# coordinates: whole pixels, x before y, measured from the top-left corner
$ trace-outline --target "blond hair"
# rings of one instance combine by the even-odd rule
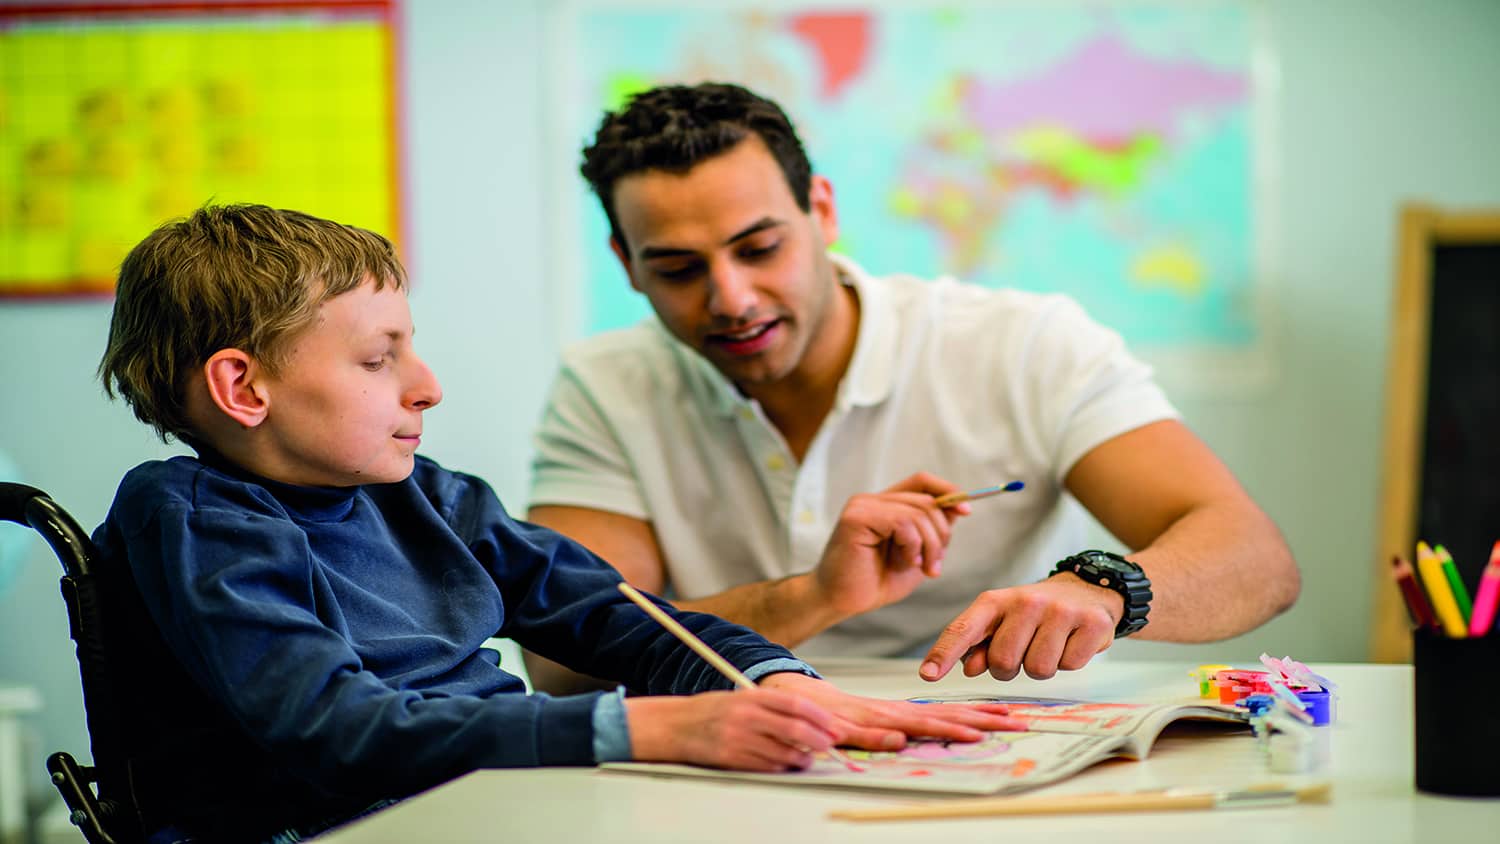
[[[405,290],[408,280],[390,241],[373,232],[296,212],[255,205],[205,206],[186,218],[161,225],[132,250],[121,265],[107,347],[97,371],[109,398],[122,397],[140,420],[152,426],[163,440],[193,438],[185,407],[186,379],[219,350],[232,347],[248,353],[275,375],[290,351],[293,339],[315,320],[320,304],[373,279],[378,290],[387,284]]]

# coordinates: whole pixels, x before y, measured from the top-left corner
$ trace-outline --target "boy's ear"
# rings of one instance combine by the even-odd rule
[[[627,251],[618,238],[612,236],[609,241],[609,245],[612,251],[618,259],[627,275],[633,289],[640,291],[640,287],[637,283],[632,268]]]
[[[262,382],[263,370],[252,356],[239,349],[227,348],[214,353],[204,364],[205,384],[212,401],[222,412],[244,427],[254,427],[263,422],[269,411],[269,397]]]

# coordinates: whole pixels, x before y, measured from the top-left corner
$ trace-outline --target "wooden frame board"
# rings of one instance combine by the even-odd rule
[[[1377,526],[1373,613],[1370,635],[1370,658],[1378,662],[1410,661],[1411,643],[1409,618],[1390,574],[1390,555],[1397,552],[1409,557],[1415,544],[1420,503],[1431,323],[1433,248],[1452,245],[1500,244],[1500,210],[1448,211],[1411,203],[1402,208],[1399,221],[1386,395],[1381,498]]]

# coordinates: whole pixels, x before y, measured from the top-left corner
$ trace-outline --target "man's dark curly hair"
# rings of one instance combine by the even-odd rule
[[[592,144],[584,149],[580,171],[598,197],[609,220],[612,237],[629,253],[615,213],[613,190],[620,178],[653,168],[682,174],[700,162],[726,152],[753,134],[759,136],[778,163],[795,200],[804,212],[810,209],[811,164],[791,122],[776,103],[737,85],[725,83],[703,83],[692,86],[673,85],[654,88],[633,96],[622,110],[604,115]]]

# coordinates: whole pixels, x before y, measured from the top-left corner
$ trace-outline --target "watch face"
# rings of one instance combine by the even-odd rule
[[[1100,569],[1117,573],[1122,575],[1139,574],[1141,570],[1137,565],[1117,555],[1111,553],[1098,551],[1089,551],[1079,555],[1086,558],[1088,563]]]

